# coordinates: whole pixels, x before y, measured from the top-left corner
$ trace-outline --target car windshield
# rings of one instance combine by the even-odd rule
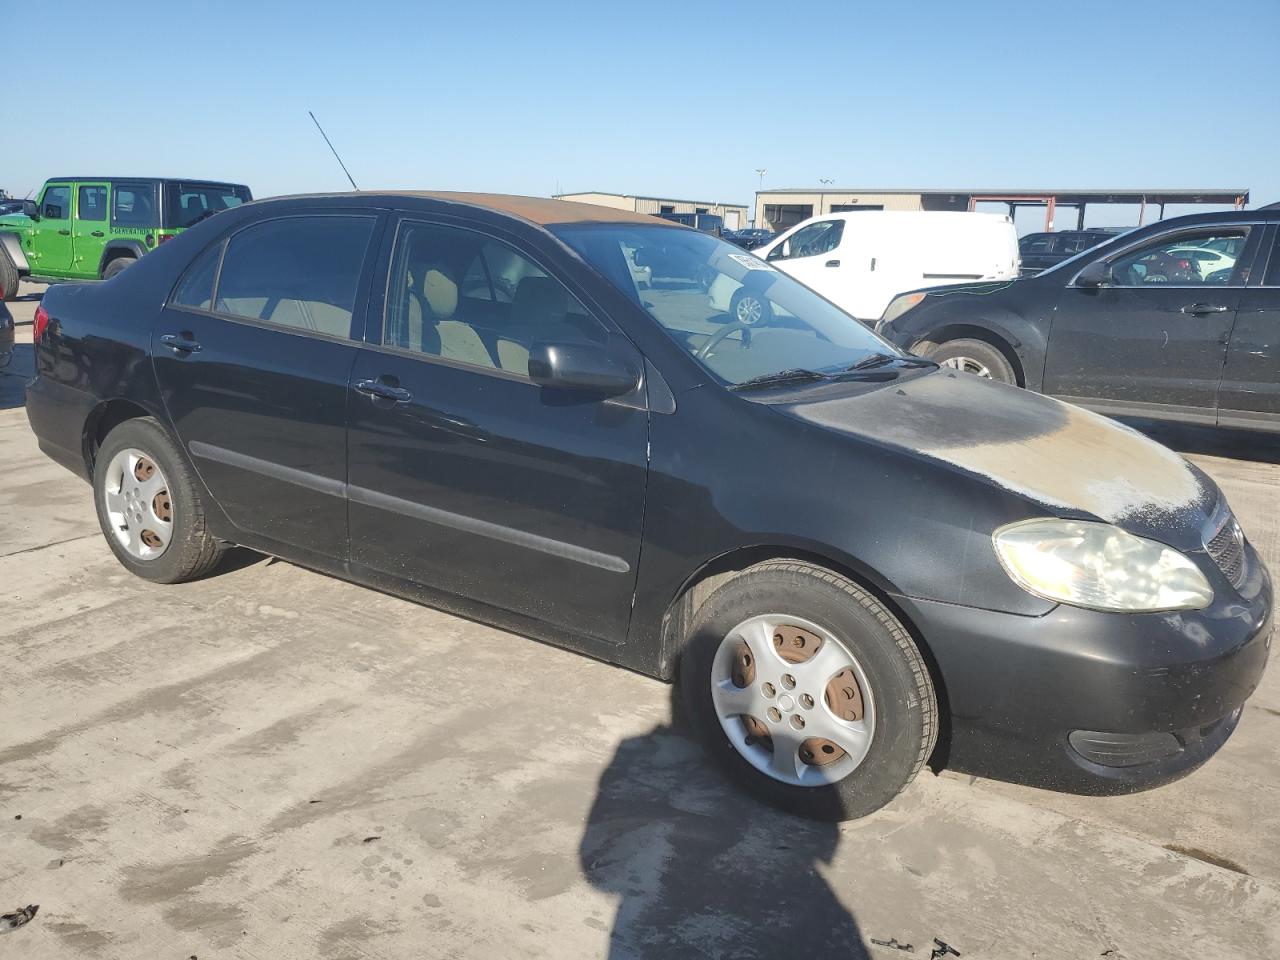
[[[903,356],[861,323],[787,275],[748,252],[709,235],[682,228],[625,224],[552,226],[551,230],[639,305],[710,372],[725,384],[737,385],[785,373],[839,374],[871,356],[882,356],[889,364]]]

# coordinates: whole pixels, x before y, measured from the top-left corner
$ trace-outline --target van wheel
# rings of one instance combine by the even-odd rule
[[[841,820],[865,816],[888,803],[915,777],[934,747],[938,732],[938,708],[932,682],[919,651],[903,625],[874,597],[837,573],[795,560],[778,560],[757,564],[722,586],[699,608],[680,660],[680,684],[683,704],[710,756],[749,791],[770,804],[814,819]]]
[[[0,300],[7,301],[15,300],[18,295],[20,280],[20,275],[9,254],[4,248],[0,246]]]
[[[1016,379],[1012,366],[1001,351],[987,342],[974,339],[957,339],[937,345],[928,351],[927,357],[936,361],[943,367],[1006,383],[1015,383]]]
[[[110,261],[106,266],[102,275],[102,280],[109,280],[130,266],[137,262],[137,258],[129,256],[121,256]]]
[[[176,583],[204,576],[216,566],[226,548],[208,533],[203,504],[187,464],[163,428],[152,417],[124,421],[108,434],[97,454],[94,469],[94,493],[99,523],[110,548],[123,566],[140,577],[159,583]]]

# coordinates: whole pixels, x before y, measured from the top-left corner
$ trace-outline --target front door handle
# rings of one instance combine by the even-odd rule
[[[832,268],[840,266],[840,260],[836,259],[826,261],[825,267]]]
[[[69,236],[71,232],[69,229],[61,229],[57,232],[61,235],[65,236]]]
[[[160,337],[160,342],[164,345],[170,348],[177,354],[188,354],[201,351],[202,347],[201,344],[191,339],[172,334],[167,334]]]
[[[105,236],[103,231],[95,230],[90,233],[90,236],[97,238],[101,238]]]
[[[1200,316],[1217,313],[1223,313],[1228,312],[1230,308],[1224,305],[1216,305],[1201,303],[1194,303],[1182,307],[1180,312],[1191,315]]]
[[[412,393],[406,389],[396,386],[392,386],[378,380],[360,380],[355,385],[355,390],[375,399],[385,399],[400,403],[406,403],[413,399]]]

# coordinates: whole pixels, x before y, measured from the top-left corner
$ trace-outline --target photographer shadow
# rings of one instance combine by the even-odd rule
[[[778,958],[807,956],[862,960],[869,955],[853,916],[839,901],[819,867],[832,861],[839,842],[838,824],[798,818],[758,803],[725,780],[682,729],[678,719],[621,743],[601,779],[579,850],[582,871],[592,886],[616,895],[619,901],[608,954],[609,958]]]

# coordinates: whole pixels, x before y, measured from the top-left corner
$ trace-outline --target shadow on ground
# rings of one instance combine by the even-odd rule
[[[25,403],[25,386],[34,375],[34,347],[30,344],[17,343],[14,347],[13,357],[9,365],[0,370],[0,410],[22,407]]]
[[[839,901],[818,867],[831,862],[840,840],[838,825],[796,818],[762,805],[736,790],[703,762],[699,746],[688,737],[678,720],[622,742],[602,777],[580,848],[581,867],[588,882],[620,899],[608,951],[611,960],[651,957],[774,958],[807,956],[862,960],[869,956],[854,917]]]
[[[1259,431],[1239,430],[1220,427],[1173,423],[1135,418],[1116,418],[1160,443],[1184,454],[1196,454],[1267,463],[1280,463],[1280,435]]]

